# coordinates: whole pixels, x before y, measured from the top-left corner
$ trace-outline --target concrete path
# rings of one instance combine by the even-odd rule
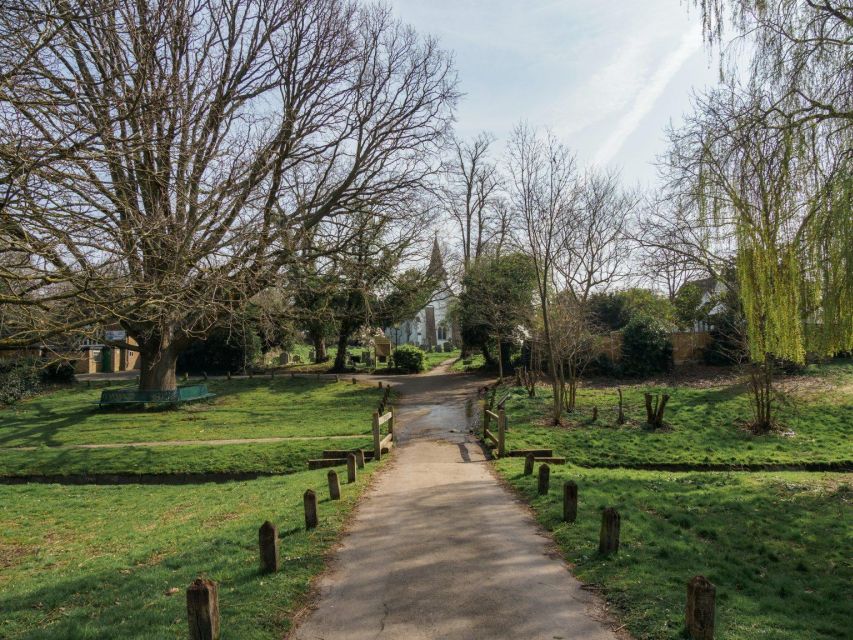
[[[299,640],[434,639],[615,640],[618,636],[601,619],[601,602],[580,587],[527,512],[494,478],[475,439],[467,433],[466,402],[481,383],[467,376],[448,374],[444,368],[397,383],[402,396],[397,415],[400,444],[389,467],[383,470],[364,500],[327,573],[320,579],[318,603],[292,635]]]

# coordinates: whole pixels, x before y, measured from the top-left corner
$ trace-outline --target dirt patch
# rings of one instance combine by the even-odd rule
[[[24,559],[34,553],[34,548],[30,546],[0,542],[0,569],[5,569],[22,563]]]

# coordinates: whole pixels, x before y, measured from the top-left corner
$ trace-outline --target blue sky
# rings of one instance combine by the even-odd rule
[[[523,119],[533,125],[549,127],[576,152],[583,163],[619,167],[626,182],[655,183],[656,172],[651,162],[665,150],[664,129],[671,120],[677,123],[689,108],[691,91],[715,84],[717,80],[717,66],[703,46],[699,16],[694,6],[681,0],[613,0],[609,3],[590,0],[391,0],[396,14],[421,32],[437,36],[445,48],[454,51],[463,96],[457,115],[458,135],[469,137],[485,129],[496,136],[501,151],[513,126]]]

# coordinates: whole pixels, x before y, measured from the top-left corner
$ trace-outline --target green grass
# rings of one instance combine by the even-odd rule
[[[230,472],[261,472],[286,473],[304,469],[307,459],[319,456],[323,449],[370,447],[371,416],[384,392],[375,386],[289,378],[210,381],[209,387],[220,396],[212,401],[163,410],[99,410],[95,404],[101,389],[72,388],[45,394],[0,411],[0,475],[195,473]],[[267,437],[309,437],[313,439],[256,444],[169,446],[104,449],[59,449],[65,445],[218,440]],[[359,438],[340,438],[352,434]],[[20,447],[37,447],[26,451]]]
[[[206,445],[147,447],[129,447],[105,449],[63,449],[43,447],[33,450],[21,450],[9,449],[0,451],[0,476],[111,474],[130,475],[161,474],[201,474],[254,472],[286,474],[304,470],[309,459],[320,458],[324,449],[372,449],[372,438],[327,439],[304,441],[292,441],[257,444]]]
[[[178,440],[206,440],[244,438],[357,435],[371,433],[370,415],[382,397],[382,390],[368,385],[280,377],[275,379],[210,380],[207,385],[218,397],[208,402],[184,405],[175,409],[130,410],[100,410],[96,404],[102,390],[77,387],[45,394],[0,411],[0,447],[144,442]]]
[[[508,417],[507,448],[553,447],[556,454],[567,456],[571,462],[584,466],[611,465],[684,464],[760,464],[851,463],[853,456],[853,363],[845,363],[821,368],[786,384],[795,387],[777,413],[787,433],[753,436],[745,425],[751,414],[746,388],[740,384],[711,387],[648,388],[642,385],[623,387],[627,425],[616,425],[616,388],[580,388],[577,412],[567,415],[567,424],[557,428],[546,425],[551,398],[550,388],[539,386],[535,399],[529,399],[524,389],[514,388],[506,405]],[[665,416],[666,428],[654,432],[646,428],[643,391],[667,391],[671,396]],[[599,411],[598,422],[590,422],[594,405]]]
[[[342,502],[327,500],[326,470],[241,482],[187,486],[74,486],[44,485],[0,486],[0,635],[11,640],[58,638],[69,640],[125,638],[139,640],[187,637],[185,589],[193,579],[202,574],[218,582],[223,637],[250,640],[281,638],[290,627],[293,614],[305,605],[311,579],[324,568],[324,557],[333,544],[374,466],[370,464],[355,486],[342,483]],[[277,574],[261,575],[258,568],[258,527],[267,519],[278,525],[282,568]],[[309,533],[304,530],[302,495],[307,487],[316,490],[319,501],[320,527]]]
[[[452,371],[461,372],[466,372],[479,370],[485,368],[485,357],[480,353],[471,355],[468,359],[468,364],[461,358],[455,362],[451,368]]]
[[[853,497],[851,474],[759,473],[670,473],[552,467],[551,491],[544,497],[536,496],[535,477],[521,475],[523,460],[509,457],[496,463],[498,471],[532,504],[540,522],[550,530],[580,580],[600,586],[616,614],[637,639],[672,640],[683,637],[686,582],[695,575],[703,574],[717,586],[717,640],[823,640],[848,638],[850,617],[849,587],[853,580],[850,502]],[[603,559],[597,552],[601,508],[615,506],[621,514],[621,546],[618,555]],[[568,478],[579,484],[579,515],[575,524],[561,523],[561,486]]]
[[[455,359],[460,356],[460,350],[456,349],[450,352],[425,352],[425,370],[429,371],[435,368],[447,360]]]

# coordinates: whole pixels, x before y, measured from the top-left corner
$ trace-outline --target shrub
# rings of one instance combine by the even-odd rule
[[[443,352],[448,353],[453,351],[454,349],[454,345],[450,342],[448,341],[443,344]]]
[[[406,373],[416,373],[424,370],[425,366],[425,353],[419,348],[412,345],[401,345],[396,348],[392,355],[394,367]]]
[[[622,358],[621,367],[625,375],[640,377],[668,370],[672,367],[672,346],[667,328],[661,321],[644,315],[638,315],[628,322],[623,331]]]
[[[41,386],[41,375],[42,367],[37,358],[19,358],[10,360],[0,361],[0,404],[13,404],[24,398],[37,393]]]

